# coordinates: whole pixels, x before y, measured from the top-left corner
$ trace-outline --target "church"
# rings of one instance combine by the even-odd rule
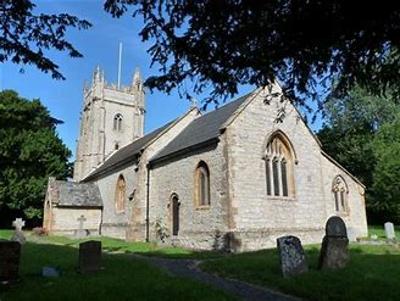
[[[107,84],[102,71],[98,68],[94,73],[91,86],[84,89],[83,102],[73,181],[67,182],[50,178],[45,198],[43,227],[50,233],[70,235],[83,230],[89,235],[101,235],[134,241],[148,241],[196,249],[241,251],[275,247],[277,238],[284,235],[297,235],[304,244],[321,242],[326,221],[332,216],[339,216],[345,221],[351,241],[368,235],[363,184],[321,149],[321,144],[291,102],[281,100],[282,91],[277,83],[256,90],[205,114],[193,106],[187,112],[152,132],[144,134],[145,108],[145,95],[140,73],[136,71],[130,86],[123,87]]]

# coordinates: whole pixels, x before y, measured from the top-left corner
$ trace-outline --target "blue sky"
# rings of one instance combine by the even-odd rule
[[[57,13],[69,13],[92,22],[93,27],[85,31],[78,31],[73,29],[68,32],[68,39],[84,56],[83,58],[73,59],[62,53],[51,51],[47,53],[59,67],[66,79],[65,81],[58,81],[30,66],[24,66],[24,73],[20,72],[21,66],[8,63],[0,65],[0,89],[14,89],[22,96],[29,99],[38,98],[47,106],[53,117],[63,120],[64,124],[58,126],[58,133],[68,147],[75,153],[76,143],[79,127],[79,115],[82,104],[82,91],[85,80],[90,82],[94,68],[99,64],[104,71],[106,79],[109,83],[117,81],[118,57],[118,48],[119,42],[123,42],[122,84],[130,84],[135,67],[140,67],[143,78],[157,73],[156,67],[150,68],[151,59],[146,50],[150,44],[142,42],[138,34],[142,25],[141,19],[133,18],[128,15],[120,19],[114,19],[103,10],[102,1],[94,0],[62,0],[58,1],[50,0],[35,1],[38,11]],[[146,132],[156,128],[182,114],[189,108],[190,104],[186,99],[180,99],[176,91],[168,95],[155,91],[153,93],[147,92],[146,96],[147,108],[145,127]],[[250,86],[240,88],[240,95],[250,91]]]

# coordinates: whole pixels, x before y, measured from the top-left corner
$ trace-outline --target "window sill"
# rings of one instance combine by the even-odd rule
[[[125,214],[125,210],[121,210],[123,211],[117,211],[115,212],[118,216],[119,215]]]
[[[347,217],[349,216],[349,212],[345,211],[335,211],[336,216],[343,217]]]
[[[204,210],[208,210],[212,207],[209,205],[205,205],[203,206],[197,206],[195,209],[195,210],[200,211]]]
[[[282,201],[295,202],[296,200],[296,198],[294,197],[276,196],[267,196],[268,201],[269,200],[276,201],[274,200],[278,201]]]

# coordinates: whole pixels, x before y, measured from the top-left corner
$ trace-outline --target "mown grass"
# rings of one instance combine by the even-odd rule
[[[378,239],[383,240],[381,239],[386,239],[386,237],[384,227],[383,225],[371,225],[368,227],[369,233],[369,237],[371,237],[371,235],[377,235]],[[400,227],[396,226],[395,227],[395,234],[397,239],[399,239],[400,237]]]
[[[178,247],[164,246],[160,244],[141,242],[127,242],[123,240],[106,237],[96,237],[92,239],[101,241],[103,250],[107,252],[120,253],[134,253],[142,255],[164,257],[180,259],[204,259],[217,258],[225,255],[223,253],[212,251],[198,251],[186,249]],[[28,238],[38,243],[43,243],[58,244],[73,247],[78,247],[79,243],[85,241],[85,239],[74,239],[62,236],[42,236],[40,237],[27,233]]]
[[[104,253],[102,263],[104,270],[92,275],[82,275],[76,272],[78,256],[78,250],[75,246],[79,242],[59,237],[35,238],[27,234],[28,242],[23,246],[20,270],[21,282],[7,289],[0,286],[0,300],[4,301],[13,300],[152,300],[234,300],[234,297],[206,285],[186,279],[170,276],[166,272],[128,254],[116,254]],[[43,266],[50,266],[59,268],[63,274],[58,278],[43,278],[40,274]],[[122,244],[102,238],[103,243],[109,247],[117,245],[122,248]],[[147,246],[132,244],[129,250],[145,250]],[[0,231],[0,237],[7,238],[11,237],[11,232]]]
[[[274,289],[309,300],[347,300],[351,301],[362,300],[400,300],[400,247],[385,245],[380,246],[352,245],[350,249],[351,255],[351,262],[347,267],[341,270],[331,270],[321,271],[317,270],[317,266],[319,254],[319,246],[306,246],[306,254],[310,269],[309,273],[286,279],[281,276],[278,254],[276,249],[240,254],[204,262],[200,267],[206,271],[226,277],[237,279]]]

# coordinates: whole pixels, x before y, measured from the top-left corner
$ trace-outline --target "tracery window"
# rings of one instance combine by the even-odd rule
[[[334,179],[332,187],[332,191],[334,198],[335,211],[339,212],[343,212],[347,211],[347,200],[348,190],[347,185],[343,178],[339,175],[334,178]]]
[[[290,146],[290,143],[284,135],[280,133],[275,133],[270,139],[267,145],[265,152],[266,185],[267,195],[279,197],[294,197],[295,193],[294,180],[294,155]]]

